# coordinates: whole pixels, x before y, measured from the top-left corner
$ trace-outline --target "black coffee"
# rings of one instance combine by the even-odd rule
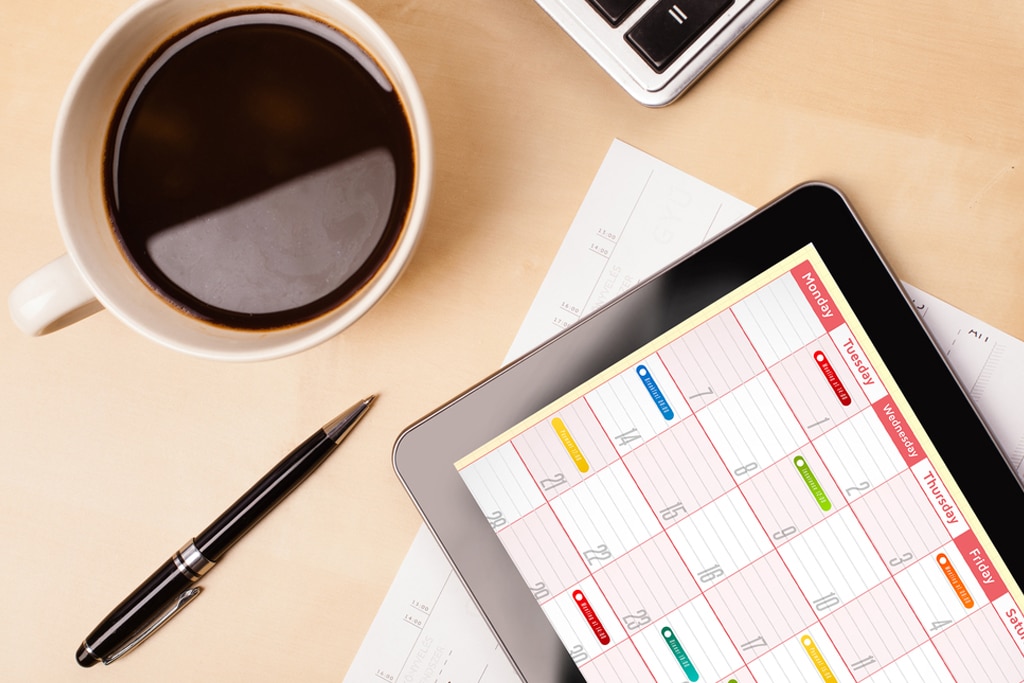
[[[190,28],[158,50],[130,84],[110,128],[104,165],[108,210],[122,248],[142,279],[173,305],[207,322],[236,328],[269,329],[293,324],[321,315],[364,286],[389,255],[402,231],[413,192],[415,156],[406,109],[383,72],[353,41],[312,19],[275,10],[220,15]]]

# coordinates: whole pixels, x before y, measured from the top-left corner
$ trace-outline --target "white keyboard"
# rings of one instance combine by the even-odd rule
[[[662,106],[673,101],[687,89],[779,0],[535,0],[541,7],[636,100],[647,106]]]

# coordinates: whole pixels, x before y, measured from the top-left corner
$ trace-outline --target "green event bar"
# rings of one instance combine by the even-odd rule
[[[824,511],[828,511],[832,509],[832,504],[827,495],[803,456],[799,455],[794,458],[793,462],[812,495],[813,495],[819,506]]]

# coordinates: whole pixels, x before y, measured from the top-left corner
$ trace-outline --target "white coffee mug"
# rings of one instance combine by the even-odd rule
[[[346,0],[143,0],[125,12],[99,38],[78,69],[65,96],[57,122],[52,151],[52,184],[56,215],[67,253],[28,276],[13,289],[8,300],[15,325],[30,335],[47,334],[104,308],[144,336],[173,349],[209,359],[247,361],[275,358],[301,351],[327,340],[357,320],[391,288],[407,264],[415,248],[425,220],[432,180],[432,143],[425,104],[410,69],[394,43],[370,17]],[[168,304],[142,280],[124,256],[110,222],[105,202],[103,162],[105,135],[120,100],[137,70],[158,47],[199,20],[228,11],[262,7],[291,10],[327,23],[361,46],[386,74],[404,104],[412,136],[415,174],[413,191],[403,230],[389,257],[366,285],[328,312],[295,325],[255,331],[215,325],[189,315]]]

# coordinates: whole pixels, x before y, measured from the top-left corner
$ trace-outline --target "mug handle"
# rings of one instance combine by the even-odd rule
[[[97,300],[68,254],[64,254],[31,274],[15,286],[8,298],[10,314],[16,326],[23,332],[32,336],[46,335],[76,322],[102,309],[102,305]]]

